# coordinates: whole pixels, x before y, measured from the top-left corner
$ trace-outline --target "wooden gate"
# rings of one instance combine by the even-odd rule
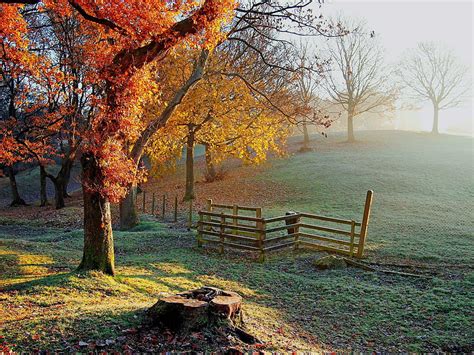
[[[269,218],[262,218],[262,208],[232,205],[216,204],[208,199],[207,211],[199,211],[198,234],[198,245],[201,246],[205,243],[218,245],[221,252],[227,247],[259,252],[261,261],[265,259],[265,254],[270,251],[291,247],[295,249],[302,248],[310,248],[343,254],[352,257],[362,258],[367,235],[373,192],[369,190],[366,196],[364,211],[361,222],[353,220],[329,217],[303,212],[288,212],[287,215]]]

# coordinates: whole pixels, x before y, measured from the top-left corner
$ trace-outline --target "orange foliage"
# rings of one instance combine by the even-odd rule
[[[93,157],[100,172],[92,181],[84,181],[84,187],[93,192],[97,192],[114,202],[120,201],[130,183],[143,178],[144,174],[137,169],[136,165],[128,156],[127,143],[134,140],[140,131],[142,124],[134,106],[139,102],[138,97],[147,86],[139,74],[140,70],[166,54],[168,49],[181,42],[193,47],[213,47],[224,35],[223,27],[232,18],[235,5],[234,0],[208,0],[156,1],[140,0],[118,1],[92,0],[45,0],[37,6],[39,11],[46,10],[61,16],[69,16],[74,12],[78,12],[83,31],[89,35],[90,40],[84,43],[83,54],[86,64],[91,68],[89,81],[94,82],[102,88],[103,95],[95,97],[96,113],[84,138],[83,152]],[[8,59],[20,70],[37,68],[36,72],[30,74],[34,77],[42,76],[48,80],[68,85],[68,78],[39,68],[35,63],[35,56],[28,48],[28,28],[25,20],[21,13],[23,5],[2,4],[0,0],[0,10],[1,16],[0,29],[1,45],[7,47]],[[11,139],[4,139],[4,146],[12,144]],[[52,122],[55,118],[43,116]],[[2,54],[2,61],[6,58],[6,54]]]

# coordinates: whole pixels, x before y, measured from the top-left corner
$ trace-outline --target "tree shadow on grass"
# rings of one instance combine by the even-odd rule
[[[31,291],[39,287],[58,287],[66,285],[70,280],[72,276],[78,274],[73,272],[65,272],[63,273],[58,273],[45,276],[39,276],[32,280],[24,281],[8,285],[4,287],[4,291]]]

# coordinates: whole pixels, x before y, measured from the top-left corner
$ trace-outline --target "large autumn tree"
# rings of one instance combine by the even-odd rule
[[[132,115],[134,99],[144,88],[136,80],[138,72],[145,69],[147,65],[166,55],[167,51],[178,43],[185,41],[194,46],[211,46],[222,37],[222,27],[232,14],[235,6],[233,0],[205,0],[202,4],[194,1],[172,2],[153,2],[142,0],[122,2],[99,2],[89,0],[25,1],[2,0],[1,4],[2,24],[0,28],[3,43],[25,40],[24,24],[25,20],[20,11],[25,4],[31,4],[61,14],[79,13],[81,23],[95,39],[94,44],[85,49],[84,55],[90,65],[97,69],[96,81],[104,87],[104,95],[97,104],[98,112],[91,123],[87,141],[83,144],[81,160],[84,203],[84,253],[79,269],[95,269],[114,275],[114,254],[110,207],[110,202],[118,202],[127,192],[128,186],[141,177],[136,162],[129,158],[127,143],[137,136],[141,123]]]

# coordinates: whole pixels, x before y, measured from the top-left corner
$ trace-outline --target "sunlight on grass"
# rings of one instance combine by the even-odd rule
[[[1,279],[5,279],[5,276],[14,274],[18,275],[35,276],[45,275],[49,273],[48,265],[52,265],[54,262],[52,258],[46,255],[28,254],[2,248],[0,251],[0,271],[2,271],[0,278],[0,284],[2,283]]]
[[[219,278],[215,276],[207,275],[200,275],[197,279],[202,282],[203,285],[210,285],[218,288],[235,291],[245,297],[257,297],[258,293],[254,290],[248,287],[243,283],[223,278]]]
[[[175,263],[154,263],[149,265],[151,266],[163,272],[163,273],[175,275],[182,274],[188,274],[192,272],[188,269],[179,264]]]

